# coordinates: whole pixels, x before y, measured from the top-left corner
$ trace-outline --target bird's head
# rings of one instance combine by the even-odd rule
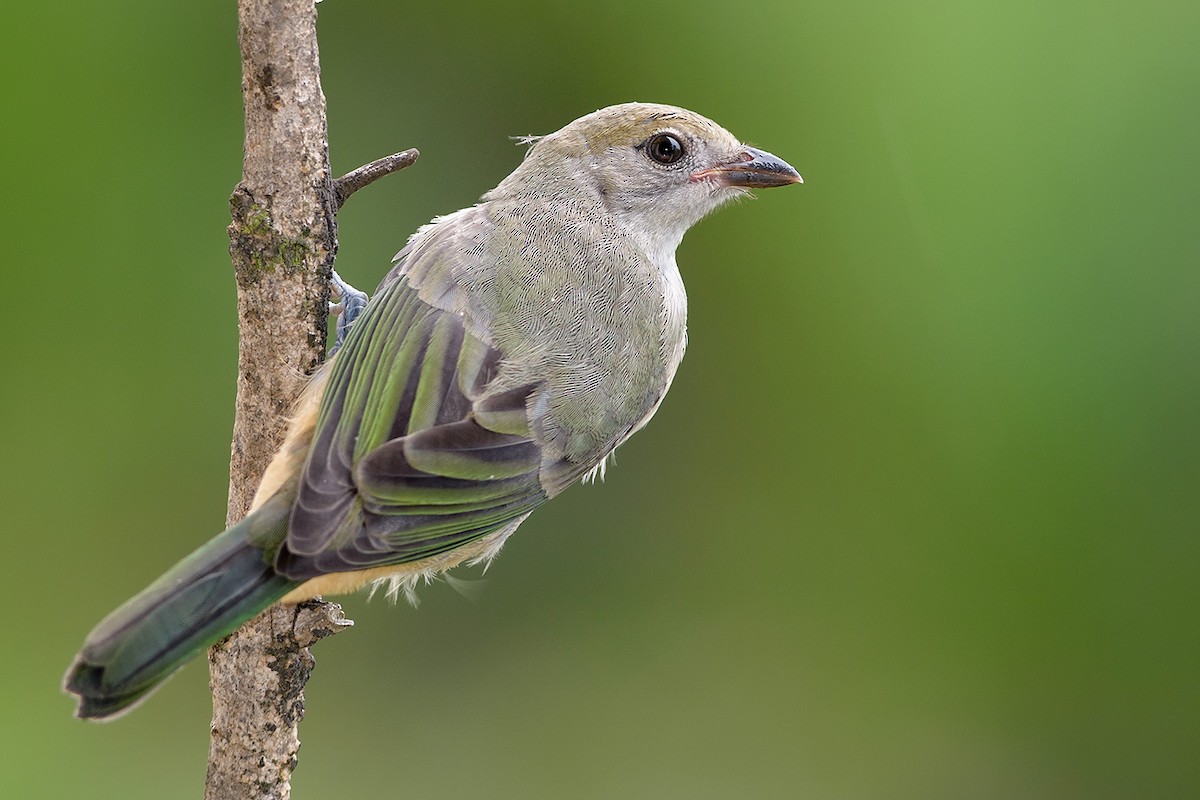
[[[605,108],[580,118],[554,133],[540,138],[529,137],[533,145],[524,162],[497,190],[538,187],[562,195],[565,180],[598,198],[624,224],[655,230],[676,244],[688,228],[713,209],[753,188],[766,188],[803,182],[796,170],[774,155],[746,145],[709,118],[681,108],[649,103],[628,103]]]

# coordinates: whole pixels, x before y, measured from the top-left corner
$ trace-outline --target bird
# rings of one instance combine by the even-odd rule
[[[104,719],[130,710],[190,659],[268,607],[385,584],[395,592],[461,564],[489,563],[530,512],[572,484],[601,475],[615,449],[648,422],[662,403],[685,351],[687,300],[675,253],[686,231],[707,214],[750,190],[804,182],[793,167],[773,154],[747,145],[712,120],[684,108],[651,103],[624,103],[592,112],[543,137],[522,137],[529,146],[517,168],[473,206],[436,218],[413,233],[336,353],[316,372],[298,399],[286,438],[262,478],[249,515],[193,552],[103,620],[89,634],[63,681],[81,719]]]

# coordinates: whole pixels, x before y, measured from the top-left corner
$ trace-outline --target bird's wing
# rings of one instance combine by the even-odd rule
[[[487,391],[499,368],[501,353],[466,330],[460,315],[433,307],[420,298],[402,272],[395,272],[355,323],[334,363],[320,406],[313,441],[299,484],[286,542],[276,558],[276,570],[294,579],[415,561],[453,550],[501,528],[528,513],[547,498],[538,479],[542,450],[530,435],[525,402],[535,384],[499,393]]]

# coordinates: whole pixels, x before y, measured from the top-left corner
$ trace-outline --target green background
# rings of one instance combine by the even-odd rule
[[[419,610],[355,596],[344,602],[357,628],[318,647],[295,798],[1188,798],[1200,796],[1200,8],[1193,2],[864,2],[358,3],[330,0],[318,8],[335,171],[414,145],[424,152],[419,164],[356,195],[341,215],[340,273],[369,290],[419,223],[471,203],[520,160],[510,135],[548,132],[597,107],[633,99],[687,105],[796,165],[807,183],[723,211],[691,232],[678,254],[691,297],[690,350],[658,419],[622,450],[605,486],[575,488],[533,516],[468,600],[443,582],[422,590]],[[241,117],[234,3],[10,3],[0,24],[6,368],[0,399],[2,567],[7,589],[0,700],[0,796],[189,799],[201,794],[209,723],[205,667],[195,662],[136,713],[104,727],[73,721],[57,682],[85,633],[96,620],[222,526],[237,351],[233,280],[226,252],[227,199],[240,174]]]

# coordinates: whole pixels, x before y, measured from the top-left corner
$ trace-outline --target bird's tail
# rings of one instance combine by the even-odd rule
[[[89,635],[65,678],[65,690],[79,696],[77,717],[98,719],[112,716],[135,705],[193,656],[235,629],[286,594],[299,583],[276,574],[271,565],[272,556],[286,535],[291,503],[282,492],[237,524],[189,555],[148,587],[101,621]]]

